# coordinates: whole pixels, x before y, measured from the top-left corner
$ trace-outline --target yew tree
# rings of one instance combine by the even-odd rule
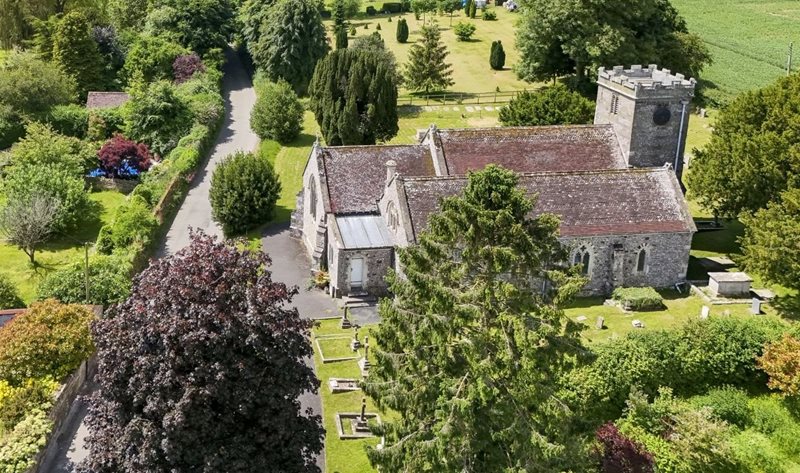
[[[379,310],[383,321],[376,330],[376,360],[365,383],[365,390],[381,408],[393,409],[400,416],[378,428],[387,441],[382,449],[368,450],[370,461],[383,472],[430,471],[440,472],[586,471],[573,463],[587,457],[576,452],[582,443],[570,428],[570,410],[554,396],[560,376],[573,365],[580,344],[577,327],[566,318],[560,306],[586,282],[572,271],[562,270],[556,263],[567,259],[558,238],[559,219],[553,215],[530,216],[534,204],[517,185],[519,179],[513,172],[493,165],[471,174],[462,195],[444,199],[415,245],[397,250],[402,273],[388,275],[394,299],[383,299]]]
[[[445,61],[449,53],[441,39],[441,34],[437,24],[423,25],[420,30],[421,41],[413,44],[409,51],[409,58],[404,70],[405,86],[411,90],[428,92],[434,90],[441,90],[453,85],[452,72],[452,65]]]
[[[193,233],[191,244],[176,254],[155,261],[135,279],[131,297],[111,309],[107,317],[92,327],[98,355],[97,382],[101,388],[93,395],[87,420],[89,457],[81,464],[81,471],[97,473],[127,471],[216,472],[318,472],[314,456],[322,449],[321,418],[301,409],[299,397],[304,392],[316,392],[319,384],[312,369],[303,360],[313,354],[307,337],[312,324],[288,305],[298,289],[273,281],[267,254],[250,251],[235,242],[221,242],[202,233]]]

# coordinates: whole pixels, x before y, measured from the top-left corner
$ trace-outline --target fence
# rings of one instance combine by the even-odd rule
[[[409,95],[398,97],[398,105],[415,105],[422,106],[426,105],[471,104],[482,104],[507,103],[521,93],[529,91],[527,89],[513,91],[472,93],[443,93],[427,94]]]

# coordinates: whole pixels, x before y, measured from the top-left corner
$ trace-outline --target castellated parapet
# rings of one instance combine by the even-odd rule
[[[676,94],[692,98],[697,81],[693,78],[687,79],[683,74],[677,73],[673,74],[669,69],[658,69],[657,65],[652,64],[645,68],[640,65],[633,65],[630,69],[626,69],[622,66],[616,66],[610,70],[600,66],[598,73],[598,84],[602,84],[619,92],[627,94],[633,93],[637,98],[656,98],[666,94],[674,98]]]

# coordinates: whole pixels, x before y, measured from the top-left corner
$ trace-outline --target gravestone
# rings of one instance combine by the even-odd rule
[[[340,321],[340,328],[343,329],[348,329],[352,327],[352,325],[350,321],[347,317],[347,313],[344,313]]]
[[[587,320],[587,317],[583,315],[576,317],[576,321],[581,322],[583,322]]]
[[[750,310],[751,313],[755,315],[760,315],[761,313],[761,300],[757,298],[753,298],[752,300],[752,304]]]
[[[365,345],[364,343],[365,352],[364,356],[358,363],[362,376],[366,378],[369,373],[370,363],[368,359],[369,347],[368,336],[365,336]]]
[[[710,312],[710,308],[707,306],[703,306],[701,310],[700,319],[700,320],[704,320],[708,319]]]
[[[354,335],[350,345],[352,351],[357,351],[362,346],[360,341],[358,339],[358,329],[354,327]]]
[[[643,328],[645,327],[644,323],[640,320],[638,319],[636,319],[632,321],[632,326],[635,328]]]
[[[366,412],[366,399],[362,396],[362,402],[360,415],[351,421],[352,431],[355,433],[369,433],[370,431],[367,421]]]
[[[596,329],[601,330],[604,328],[604,317],[600,316],[597,318],[596,325]]]

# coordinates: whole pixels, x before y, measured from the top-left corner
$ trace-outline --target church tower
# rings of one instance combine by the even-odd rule
[[[597,79],[598,91],[594,124],[611,124],[617,136],[623,153],[629,165],[635,167],[658,167],[671,164],[680,180],[683,168],[683,158],[690,111],[689,105],[694,93],[696,79],[687,79],[681,74],[673,74],[667,69],[658,69],[655,64],[644,68],[638,64],[628,69],[616,65],[611,71],[601,67]]]

